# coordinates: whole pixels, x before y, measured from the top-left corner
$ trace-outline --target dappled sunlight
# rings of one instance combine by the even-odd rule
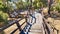
[[[60,34],[60,0],[0,0],[0,34],[58,34],[59,33]]]

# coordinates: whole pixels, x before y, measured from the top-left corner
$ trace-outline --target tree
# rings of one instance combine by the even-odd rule
[[[34,5],[36,9],[37,8],[46,7],[47,6],[46,2],[48,1],[45,0],[34,0],[33,5],[33,7]]]
[[[55,1],[51,7],[52,12],[54,10],[60,12],[60,0],[53,0]]]
[[[0,25],[3,24],[1,25],[5,24],[3,25],[7,24],[8,20],[7,21],[8,14],[6,13],[7,11],[7,6],[4,4],[6,3],[2,1],[2,0],[0,0]]]

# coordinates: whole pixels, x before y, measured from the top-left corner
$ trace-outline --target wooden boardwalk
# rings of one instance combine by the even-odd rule
[[[36,19],[36,23],[32,25],[31,29],[30,30],[29,34],[45,34],[43,26],[43,16],[41,14],[37,13],[35,15]]]
[[[19,24],[21,25],[21,24],[23,24],[20,28],[21,28],[21,31],[19,31],[19,29],[18,30],[16,30],[16,32],[14,34],[23,34],[21,33],[22,29],[25,34],[24,30],[26,30],[26,31],[28,32],[28,34],[53,34],[51,33],[52,32],[51,29],[50,29],[51,27],[49,25],[47,25],[48,28],[50,33],[47,32],[48,30],[45,31],[45,27],[43,25],[44,22],[43,22],[43,16],[40,13],[35,13],[35,16],[34,16],[36,18],[36,21],[33,19],[33,20],[31,19],[34,24],[33,24],[30,26],[30,25],[27,25],[27,22],[23,24],[23,22],[25,22],[27,20],[23,19],[23,20],[19,21]],[[11,34],[12,31],[14,31],[17,27],[16,24],[13,25],[10,27],[4,30],[5,34]],[[25,27],[26,25],[28,26],[28,27]],[[24,29],[24,28],[27,28],[27,29]],[[29,27],[31,28],[29,29]],[[28,29],[29,31],[27,31]],[[31,24],[31,22],[30,23]],[[28,18],[29,19],[29,18]],[[35,21],[35,22],[34,21]],[[47,32],[47,33],[46,33]]]
[[[15,30],[15,29],[19,27],[15,26],[17,25],[15,24],[6,29],[4,31],[5,34],[11,34],[11,32]],[[19,20],[19,24],[21,24],[27,20],[23,19],[20,21]],[[19,34],[20,33],[19,29],[13,34]],[[26,22],[21,28],[23,29],[26,24]]]

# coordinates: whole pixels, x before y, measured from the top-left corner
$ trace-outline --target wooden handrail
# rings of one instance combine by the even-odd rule
[[[50,26],[49,24],[51,22],[48,21],[44,21],[46,22],[45,23],[50,30],[50,28],[54,30],[52,30],[53,33],[55,29],[57,33],[58,34],[59,32],[59,30],[54,27]],[[45,20],[45,18],[43,19]],[[49,22],[49,23],[48,23],[48,22]]]
[[[44,21],[45,26],[46,24],[46,28],[48,28],[48,32],[49,30],[48,34],[53,34],[53,31],[51,27],[48,23],[48,20],[47,22],[45,18],[43,19]]]
[[[23,19],[19,19],[19,20],[9,24],[5,26],[0,28],[0,32],[8,28],[17,22],[21,21]]]
[[[15,30],[11,32],[11,34],[15,33],[19,28],[16,28]],[[24,25],[26,22],[25,22],[20,25],[20,26]],[[21,30],[22,30],[22,29],[21,28]]]

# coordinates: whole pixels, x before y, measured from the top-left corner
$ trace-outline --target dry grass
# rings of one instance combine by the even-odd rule
[[[55,28],[56,27],[58,29],[60,29],[60,20],[56,20],[52,18],[48,18],[48,20],[52,26],[53,24]]]
[[[59,34],[60,34],[60,20],[57,20],[53,18],[48,18],[48,20],[50,23],[51,27],[55,27],[58,31],[59,29]],[[55,32],[56,34],[56,31]]]

